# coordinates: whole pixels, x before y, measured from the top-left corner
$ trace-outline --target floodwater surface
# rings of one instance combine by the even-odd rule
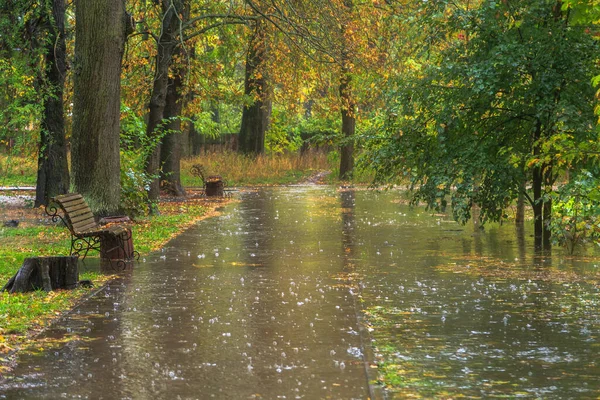
[[[445,215],[434,215],[404,204],[401,193],[306,186],[264,189],[241,194],[241,202],[227,206],[222,215],[200,223],[169,243],[162,251],[145,257],[132,272],[107,286],[45,333],[42,347],[20,354],[17,370],[0,386],[0,398],[180,399],[209,398],[236,399],[256,398],[275,399],[363,399],[381,396],[373,383],[374,361],[378,363],[390,397],[448,398],[453,397],[595,398],[600,395],[600,376],[596,360],[600,319],[596,266],[592,259],[580,260],[533,255],[529,234],[517,235],[512,225],[490,227],[485,230],[455,224]]]

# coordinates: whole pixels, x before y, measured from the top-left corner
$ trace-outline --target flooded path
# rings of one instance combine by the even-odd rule
[[[95,399],[200,398],[243,399],[249,398],[364,399],[379,395],[367,384],[373,373],[371,348],[387,362],[380,366],[395,387],[388,397],[443,398],[467,397],[552,398],[597,398],[600,394],[600,371],[596,355],[600,346],[600,270],[594,258],[564,258],[559,255],[540,257],[531,253],[532,241],[529,231],[520,236],[510,224],[479,229],[459,226],[448,217],[406,207],[399,192],[381,193],[306,186],[268,189],[242,194],[242,202],[228,206],[222,216],[204,221],[174,240],[160,253],[149,255],[131,274],[111,284],[46,333],[43,351],[22,354],[14,377],[0,387],[0,398],[91,398]]]
[[[340,255],[343,239],[338,220],[336,229],[331,229],[341,210],[333,204],[335,191],[319,189],[297,188],[245,194],[242,202],[228,207],[223,216],[204,221],[174,240],[161,253],[145,257],[147,262],[138,264],[131,275],[111,284],[46,333],[48,349],[36,354],[22,354],[14,377],[0,392],[6,398],[201,398],[241,399],[246,398],[364,399],[370,397],[354,295],[346,280],[348,266]]]

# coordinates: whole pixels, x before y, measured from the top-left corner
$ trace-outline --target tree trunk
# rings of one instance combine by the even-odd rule
[[[355,134],[355,128],[356,124],[353,110],[354,106],[351,102],[351,95],[346,94],[342,94],[348,88],[346,87],[347,82],[340,84],[340,92],[343,104],[347,104],[347,106],[342,106],[341,115],[342,113],[342,133],[344,142],[340,148],[340,169],[339,176],[340,180],[352,180],[354,163],[354,145],[353,138]]]
[[[203,136],[197,131],[194,123],[190,121],[189,126],[189,133],[191,152],[191,156],[198,156],[201,151],[203,143]]]
[[[36,189],[35,207],[48,204],[49,198],[69,192],[69,173],[67,159],[67,148],[65,136],[65,128],[63,104],[63,98],[66,68],[66,47],[64,22],[66,6],[64,0],[52,0],[52,15],[46,15],[48,36],[45,42],[45,80],[50,90],[50,95],[45,102],[41,130]]]
[[[543,202],[543,239],[542,248],[545,250],[551,250],[551,233],[550,226],[552,217],[551,212],[552,214],[552,201],[553,200],[549,199]]]
[[[351,65],[347,27],[342,25],[342,34],[341,71],[339,90],[341,105],[342,131],[343,141],[340,148],[340,163],[339,180],[348,180],[352,179],[354,163],[354,139],[356,123],[355,119],[356,105],[354,101],[351,86]],[[352,11],[353,5],[352,0],[345,0],[344,4],[348,12]]]
[[[543,174],[542,167],[538,165],[533,167],[532,187],[533,191],[533,205],[532,205],[534,213],[534,246],[536,250],[542,250],[543,234],[543,201],[542,196]],[[534,143],[533,148],[534,156],[539,156],[540,152],[540,147],[539,140],[541,136],[541,123],[538,122],[534,134]]]
[[[42,289],[47,292],[58,289],[73,289],[77,287],[79,274],[77,260],[78,262],[78,256],[59,256],[55,257],[42,257],[26,258],[19,270],[0,291],[7,291],[10,293],[17,293],[38,290]]]
[[[522,179],[519,185],[519,192],[518,194],[515,218],[515,224],[521,227],[524,223],[525,217],[525,202],[526,184],[526,180]]]
[[[83,195],[94,213],[105,215],[118,213],[120,198],[120,155],[119,151],[120,131],[120,83],[121,61],[126,37],[131,31],[130,20],[126,13],[124,0],[76,0],[76,26],[72,152],[72,190]]]
[[[245,96],[254,99],[252,104],[244,106],[243,111],[238,143],[238,149],[241,153],[258,155],[259,154],[264,154],[265,148],[265,137],[270,121],[272,104],[269,96],[267,80],[265,76],[264,65],[267,57],[266,34],[264,21],[258,21],[255,27],[255,31],[250,41],[247,53],[245,77]]]
[[[171,6],[170,2],[163,2],[163,11],[161,31],[161,35],[158,41],[155,76],[149,106],[148,122],[146,132],[148,137],[158,138],[162,133],[159,128],[162,121],[163,121],[169,80],[168,77],[173,54],[178,43],[176,38],[179,21],[176,9]],[[158,200],[160,193],[160,182],[159,178],[160,174],[161,146],[159,139],[158,144],[155,148],[148,156],[146,163],[146,172],[153,177],[149,190],[148,195],[150,201],[154,201]]]
[[[171,118],[166,127],[168,130],[162,141],[161,154],[161,166],[162,164],[161,178],[165,185],[169,193],[175,196],[185,196],[186,193],[181,184],[180,177],[181,143],[182,134],[180,117],[182,109],[182,97],[180,92],[183,81],[182,75],[183,71],[179,68],[169,80],[164,111],[164,118]]]
[[[547,251],[551,250],[551,232],[552,208],[552,200],[553,199],[549,198],[544,201],[543,212],[543,249]],[[552,186],[554,182],[552,171],[553,170],[552,165],[545,165],[544,172],[545,187],[546,193],[550,193],[552,190]]]

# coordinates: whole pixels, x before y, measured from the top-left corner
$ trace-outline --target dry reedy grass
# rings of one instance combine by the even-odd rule
[[[254,157],[245,155],[230,151],[209,152],[193,157],[181,160],[181,178],[184,186],[202,186],[202,180],[191,175],[190,168],[197,163],[203,165],[208,175],[219,175],[230,185],[284,184],[296,182],[318,171],[331,170],[326,154],[318,151],[310,151],[303,155],[297,154],[262,155]]]

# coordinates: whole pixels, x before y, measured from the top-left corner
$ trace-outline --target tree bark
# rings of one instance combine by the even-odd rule
[[[77,260],[78,262],[78,256],[59,256],[55,257],[42,257],[26,258],[19,270],[0,291],[7,291],[10,293],[16,293],[25,292],[42,289],[47,292],[58,289],[73,289],[77,287],[79,275]]]
[[[162,165],[161,178],[170,194],[177,196],[185,196],[186,193],[181,183],[180,176],[181,144],[182,138],[180,117],[182,110],[182,101],[181,90],[183,82],[183,70],[177,69],[169,80],[164,111],[164,118],[171,118],[166,127],[168,131],[164,137],[162,142],[161,153],[161,163]]]
[[[542,199],[543,173],[541,165],[537,165],[533,167],[532,179],[533,201],[532,207],[534,212],[534,246],[536,250],[541,250],[543,241],[543,204]],[[538,122],[534,132],[533,143],[533,150],[534,156],[539,156],[540,152],[540,147],[539,140],[541,137],[541,123]]]
[[[551,233],[552,209],[552,198],[548,198],[544,200],[543,211],[543,241],[542,245],[544,250],[549,251],[551,250]],[[552,165],[545,165],[544,172],[544,181],[546,188],[546,193],[550,193],[552,190],[552,186],[554,182],[552,171],[553,170]]]
[[[73,126],[72,141],[72,170],[71,183],[73,191],[80,193],[85,197],[91,209],[97,214],[108,215],[117,213],[119,208],[120,194],[120,156],[119,152],[120,104],[120,83],[121,61],[126,38],[131,28],[125,9],[124,0],[76,0],[76,31],[75,54]]]
[[[342,131],[343,141],[340,148],[340,163],[339,180],[348,180],[352,179],[354,164],[354,139],[356,124],[355,118],[356,106],[351,89],[351,63],[350,44],[347,35],[347,27],[342,25],[341,73],[339,91],[341,105]],[[348,12],[352,12],[353,4],[352,0],[345,0],[344,5]]]
[[[249,43],[246,60],[245,81],[245,97],[255,99],[251,104],[244,106],[243,111],[238,143],[238,151],[242,153],[256,155],[265,153],[265,136],[269,126],[271,113],[272,103],[270,99],[268,86],[265,69],[265,63],[267,56],[265,21],[257,21],[255,27],[255,31]]]
[[[157,138],[162,134],[160,131],[160,125],[163,120],[169,81],[168,76],[173,54],[178,43],[176,39],[179,24],[179,20],[176,5],[180,5],[178,1],[175,5],[168,1],[162,1],[163,13],[161,31],[161,35],[158,39],[155,72],[155,76],[149,106],[148,122],[146,132],[149,137]],[[148,157],[146,164],[146,172],[153,177],[149,190],[148,195],[150,201],[154,201],[158,200],[160,193],[160,179],[161,141],[158,139],[158,144]]]
[[[350,75],[344,72],[340,84],[340,93],[342,104],[341,114],[342,118],[342,134],[344,142],[340,148],[340,169],[339,176],[340,180],[352,180],[354,163],[354,143],[353,139],[355,132],[356,123],[354,113],[355,107],[350,90]]]
[[[203,141],[203,137],[196,129],[195,125],[192,120],[189,124],[189,129],[190,151],[190,156],[198,156],[202,149]]]
[[[519,184],[519,191],[517,201],[515,219],[515,224],[521,227],[524,223],[525,217],[525,200],[526,182],[523,178]]]
[[[38,160],[35,207],[48,204],[49,198],[69,192],[69,173],[67,159],[67,148],[65,136],[65,125],[63,105],[63,99],[66,68],[65,14],[65,0],[52,0],[52,14],[46,16],[46,23],[48,35],[45,42],[45,63],[44,78],[51,92],[44,105]]]

